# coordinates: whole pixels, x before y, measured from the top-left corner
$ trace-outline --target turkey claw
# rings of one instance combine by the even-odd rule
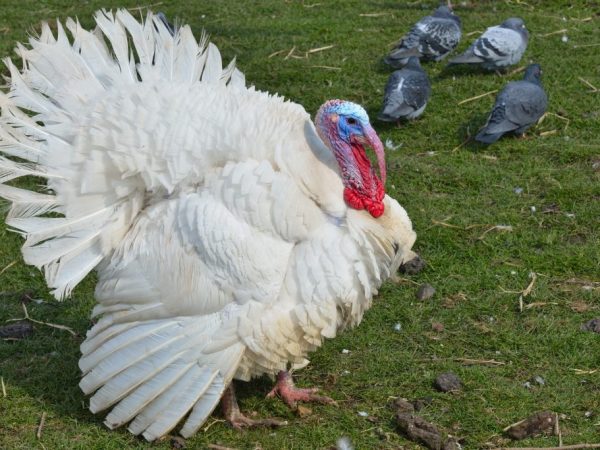
[[[332,398],[315,394],[320,390],[317,388],[297,388],[294,384],[291,375],[287,372],[280,372],[277,383],[273,389],[267,394],[267,398],[273,398],[278,396],[293,410],[297,410],[297,401],[338,405]]]
[[[282,421],[275,419],[253,419],[249,418],[242,414],[237,414],[232,417],[228,417],[227,420],[233,428],[240,431],[245,428],[260,427],[276,427],[288,425],[288,421]]]

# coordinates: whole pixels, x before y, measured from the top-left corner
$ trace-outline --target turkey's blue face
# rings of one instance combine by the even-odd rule
[[[386,174],[383,145],[370,123],[366,111],[360,106],[351,102],[339,100],[332,100],[325,103],[319,110],[315,119],[317,131],[324,142],[333,152],[339,165],[343,183],[345,184],[344,197],[348,205],[356,209],[366,209],[375,217],[379,217],[383,212],[383,198],[385,194],[383,186],[385,182]],[[366,154],[366,147],[372,148],[376,154],[379,168],[379,178],[375,173]]]

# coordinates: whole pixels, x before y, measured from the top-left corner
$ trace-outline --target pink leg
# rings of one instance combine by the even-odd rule
[[[251,419],[242,414],[239,408],[232,383],[225,391],[221,399],[221,404],[224,417],[235,429],[240,430],[245,427],[253,427],[262,426],[275,427],[287,425],[287,421],[281,421],[274,419]]]
[[[280,371],[277,377],[277,381],[275,386],[267,395],[268,398],[272,398],[277,395],[281,397],[288,406],[294,410],[297,408],[297,401],[310,402],[316,402],[326,404],[337,404],[334,400],[325,396],[315,395],[319,388],[313,388],[303,389],[295,387],[291,374],[286,371]]]

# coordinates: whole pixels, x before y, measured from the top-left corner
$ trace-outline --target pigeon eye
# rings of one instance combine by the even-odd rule
[[[355,118],[350,117],[350,118],[347,119],[347,123],[351,125],[355,125],[357,122]]]

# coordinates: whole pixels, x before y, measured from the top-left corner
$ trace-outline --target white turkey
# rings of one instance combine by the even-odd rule
[[[187,25],[171,34],[164,21],[150,13],[141,24],[125,10],[96,12],[96,30],[87,31],[71,18],[65,22],[71,37],[58,22],[56,34],[44,23],[40,35],[15,49],[24,62],[21,71],[7,58],[11,90],[0,95],[0,182],[30,175],[47,178],[47,192],[37,193],[1,183],[0,195],[13,203],[5,222],[27,238],[22,249],[25,262],[43,269],[49,287],[58,299],[64,298],[93,268],[97,270],[95,322],[81,346],[81,390],[91,396],[89,408],[94,413],[109,409],[105,422],[110,429],[126,424],[131,432],[154,441],[186,418],[179,432],[187,438],[197,431],[223,397],[226,416],[235,427],[277,422],[246,419],[238,410],[231,382],[267,374],[279,376],[274,392],[292,405],[299,400],[331,401],[309,389],[295,389],[287,370],[307,365],[306,355],[344,328],[358,324],[380,286],[404,262],[416,256],[411,250],[416,237],[404,208],[384,193],[385,169],[383,147],[361,106],[338,100],[327,101],[317,112],[314,125],[302,106],[245,86],[244,75],[231,64],[222,69],[220,51],[203,37],[197,43]],[[365,154],[369,145],[377,155],[379,176]]]

